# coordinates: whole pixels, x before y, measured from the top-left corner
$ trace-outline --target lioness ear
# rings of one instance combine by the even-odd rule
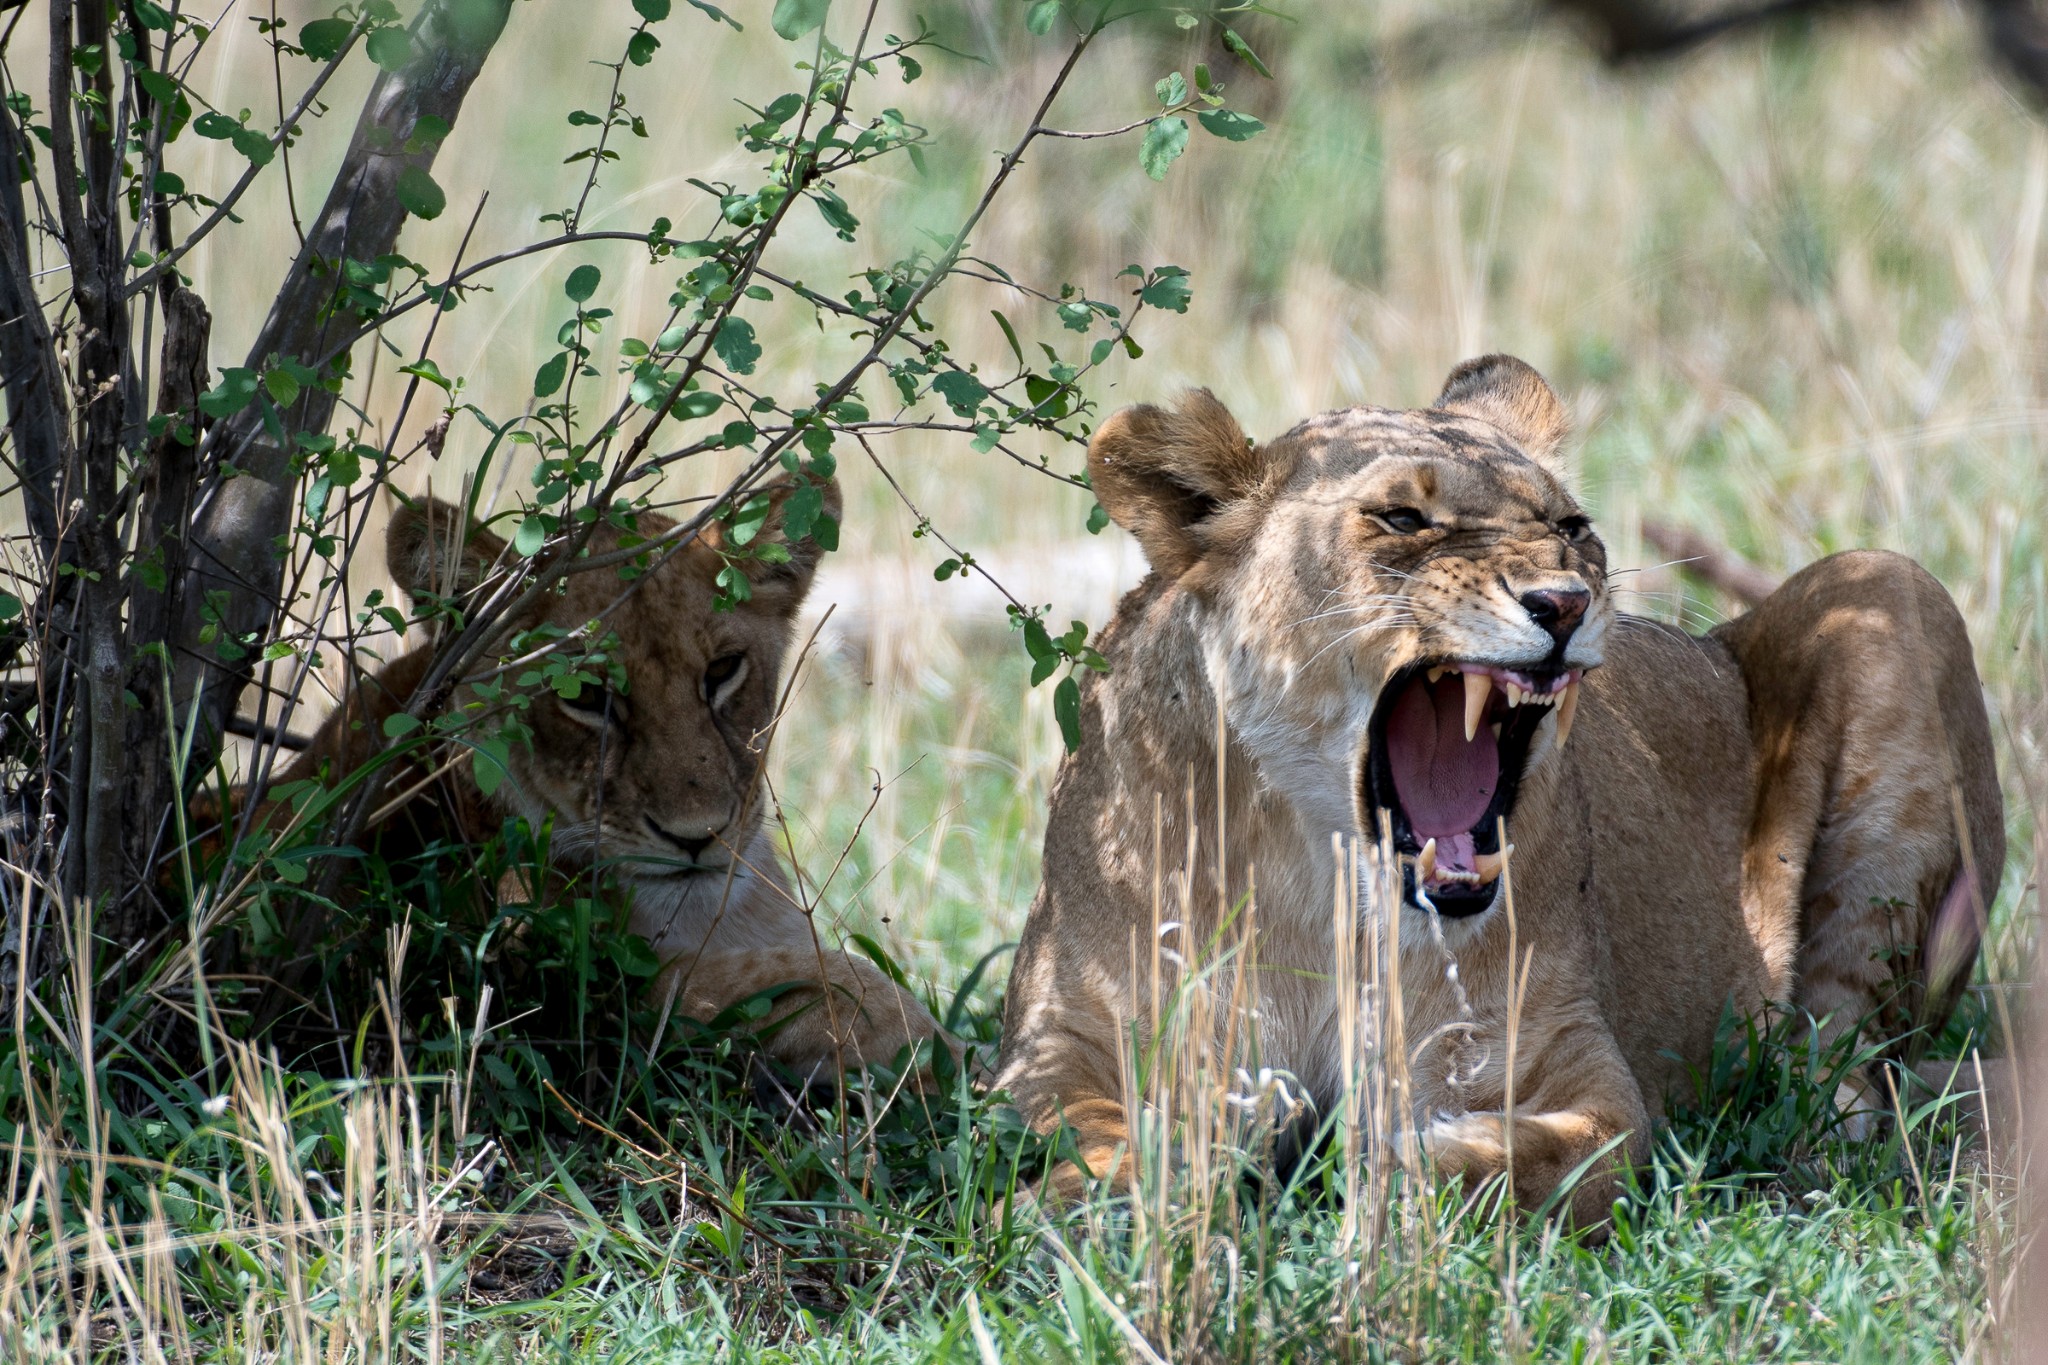
[[[778,544],[787,551],[788,560],[774,563],[752,559],[744,565],[756,607],[793,616],[808,593],[827,546],[837,547],[837,525],[842,513],[842,495],[836,480],[783,474],[740,500],[743,511],[757,495],[768,499],[765,515],[745,541],[746,545]],[[719,549],[738,536],[734,525],[713,520],[700,533],[706,544]],[[820,525],[829,519],[830,528]]]
[[[1561,448],[1569,429],[1569,418],[1560,399],[1535,369],[1519,359],[1501,353],[1464,361],[1452,371],[1435,405],[1437,409],[1486,421],[1513,439],[1532,460],[1556,472]]]
[[[1120,410],[1100,425],[1090,441],[1087,464],[1094,493],[1107,514],[1137,538],[1154,570],[1177,577],[1199,559],[1205,545],[1197,528],[1214,514],[1256,490],[1268,475],[1268,461],[1250,442],[1234,418],[1207,389],[1187,392],[1173,411],[1145,404]]]
[[[400,507],[393,516],[386,534],[386,565],[394,581],[410,596],[460,597],[478,585],[506,551],[505,543],[490,532],[466,525],[467,517],[461,508],[431,497],[422,497]]]

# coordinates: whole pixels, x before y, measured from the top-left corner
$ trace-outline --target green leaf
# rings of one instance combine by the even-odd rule
[[[1058,660],[1058,654],[1044,625],[1038,618],[1026,618],[1023,626],[1024,642],[1027,652],[1034,661],[1042,664],[1050,660],[1056,667]]]
[[[829,514],[820,514],[811,530],[811,540],[823,550],[827,552],[838,552],[840,541],[840,524],[837,518]]]
[[[395,25],[374,30],[366,39],[365,48],[369,56],[380,68],[395,73],[403,71],[412,58],[413,48],[410,36],[404,28]]]
[[[633,0],[633,7],[647,22],[659,22],[669,17],[671,10],[671,0]]]
[[[946,581],[961,569],[961,562],[956,558],[949,557],[938,564],[934,569],[933,576],[938,581]]]
[[[408,165],[401,170],[396,185],[396,194],[401,206],[414,216],[424,220],[432,220],[440,215],[446,204],[445,194],[427,171],[418,165]]]
[[[405,144],[408,153],[419,153],[434,150],[446,139],[452,129],[448,120],[429,114],[417,118]]]
[[[992,310],[992,315],[998,323],[1020,366],[1024,366],[1025,362],[1017,335],[1011,323],[1001,312]]]
[[[400,367],[399,373],[410,375],[435,385],[446,391],[452,392],[452,382],[440,372],[437,365],[429,359],[424,358],[416,363]]]
[[[1040,0],[1026,12],[1026,28],[1035,35],[1042,36],[1049,33],[1058,16],[1060,9],[1060,0]]]
[[[737,373],[744,375],[753,373],[756,363],[761,358],[762,350],[756,339],[754,329],[746,319],[729,315],[721,325],[714,338],[714,348],[722,360]]]
[[[1188,93],[1185,79],[1180,72],[1176,71],[1155,83],[1155,94],[1161,106],[1169,108],[1179,105],[1185,101]]]
[[[1075,678],[1070,675],[1057,684],[1053,698],[1054,712],[1068,752],[1077,752],[1081,743],[1079,688]]]
[[[1226,48],[1248,64],[1263,77],[1271,79],[1272,73],[1244,39],[1232,29],[1224,28],[1223,41]]]
[[[177,96],[178,86],[174,80],[160,72],[147,69],[141,69],[134,72],[137,84],[159,105],[170,106]]]
[[[782,39],[793,41],[818,28],[824,23],[830,0],[776,0],[771,15],[771,26]]]
[[[206,111],[193,120],[191,126],[198,135],[211,139],[224,140],[232,137],[243,128],[238,121],[216,111]]]
[[[220,384],[197,399],[197,405],[203,413],[218,420],[223,420],[245,409],[256,396],[258,380],[254,369],[243,367],[223,368]]]
[[[694,391],[681,394],[671,410],[675,416],[686,420],[703,418],[717,411],[723,403],[718,394],[704,391]]]
[[[421,722],[418,717],[406,712],[397,712],[385,718],[382,724],[382,733],[389,738],[399,738],[420,728]]]
[[[475,753],[471,766],[471,778],[485,797],[491,797],[501,785],[509,770],[510,744],[502,735],[473,741]]]
[[[1191,300],[1191,282],[1186,271],[1176,267],[1161,267],[1152,281],[1139,291],[1139,298],[1144,304],[1184,314]]]
[[[1189,137],[1189,128],[1184,118],[1175,117],[1155,119],[1149,127],[1140,148],[1140,164],[1146,174],[1156,181],[1163,181],[1169,167],[1185,150]]]
[[[563,353],[552,357],[536,371],[532,390],[534,398],[548,398],[562,387],[566,377],[567,355]]]
[[[523,520],[514,537],[514,550],[522,556],[530,557],[541,549],[549,532],[546,517],[537,515]]]
[[[0,591],[0,621],[12,620],[20,616],[24,609],[23,603],[16,597],[10,593]]]
[[[627,58],[634,66],[644,66],[650,63],[660,44],[659,40],[651,33],[643,31],[634,33],[629,39],[627,50]]]
[[[579,304],[586,302],[593,296],[602,278],[600,269],[593,265],[585,264],[573,270],[564,285],[565,296]]]
[[[1224,109],[1201,112],[1197,117],[1202,126],[1212,134],[1230,141],[1243,142],[1255,136],[1265,128],[1263,122],[1253,116],[1235,111]]]
[[[734,545],[743,546],[751,542],[762,528],[771,509],[771,500],[767,494],[759,493],[754,495],[734,511],[730,524],[730,540]]]
[[[979,404],[988,394],[986,387],[973,375],[964,371],[949,371],[933,379],[932,389],[942,396],[956,415],[967,418],[974,417]]]
[[[271,371],[264,376],[263,383],[273,399],[282,407],[288,407],[295,402],[300,392],[300,386],[295,378],[281,369]]]
[[[783,529],[785,540],[796,542],[808,538],[818,517],[823,513],[823,491],[816,485],[804,484],[791,493],[785,502]]]
[[[268,136],[254,129],[240,126],[230,137],[233,147],[255,166],[260,167],[267,165],[275,158],[275,147]]]
[[[1085,523],[1087,531],[1092,535],[1100,534],[1109,524],[1109,517],[1104,508],[1098,503],[1092,506]]]
[[[299,43],[308,57],[318,61],[327,61],[339,53],[354,28],[353,22],[338,17],[308,22],[300,31]]]

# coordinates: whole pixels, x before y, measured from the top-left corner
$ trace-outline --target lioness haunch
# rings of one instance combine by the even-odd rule
[[[1292,1075],[1327,1109],[1343,1090],[1332,962],[1333,835],[1391,833],[1403,876],[1400,971],[1415,1090],[1404,1131],[1448,1174],[1474,1182],[1501,1172],[1511,1143],[1515,1196],[1540,1207],[1574,1169],[1614,1142],[1567,1201],[1580,1220],[1603,1219],[1623,1164],[1642,1155],[1666,1094],[1708,1055],[1726,1002],[1747,1013],[1790,1002],[1825,1019],[1825,1040],[1865,1026],[1873,1041],[1944,1020],[1969,969],[2003,857],[2002,803],[1971,649],[1953,602],[1928,573],[1890,553],[1841,553],[1805,569],[1751,613],[1701,636],[1615,611],[1602,543],[1561,480],[1562,404],[1528,365],[1500,355],[1460,365],[1432,409],[1332,411],[1256,447],[1209,393],[1117,413],[1094,434],[1088,466],[1100,504],[1140,541],[1154,572],[1122,601],[1101,645],[1114,671],[1083,683],[1081,747],[1061,768],[1050,810],[1042,885],[1012,974],[1000,1075],[1033,1126],[1074,1125],[1089,1172],[1122,1176],[1130,1129],[1122,1064],[1133,1021],[1150,1020],[1156,848],[1193,883],[1194,922],[1169,930],[1169,949],[1205,944],[1256,882],[1259,1062]],[[1534,947],[1515,1051],[1514,1114],[1505,1116],[1509,973],[1500,827],[1506,825],[1519,944]],[[1227,724],[1226,790],[1219,810],[1212,775],[1219,704]],[[1839,1098],[1866,1111],[1882,1102],[1859,1076]],[[1217,830],[1227,830],[1226,888],[1215,886]],[[1069,1166],[1052,1183],[1071,1192],[1083,1174]]]
[[[487,800],[464,763],[405,814],[440,819],[464,840],[483,840],[511,813],[554,826],[549,856],[567,873],[602,862],[632,891],[629,929],[647,939],[664,965],[651,990],[683,1015],[705,1021],[754,994],[795,983],[763,1024],[772,1056],[803,1074],[826,1074],[838,1064],[890,1062],[906,1045],[943,1036],[925,1006],[866,960],[819,942],[775,855],[756,784],[796,615],[813,579],[820,551],[808,541],[789,545],[788,563],[751,563],[752,597],[728,612],[714,609],[720,527],[714,522],[630,584],[604,568],[573,574],[520,625],[578,629],[593,621],[616,634],[628,685],[616,693],[586,689],[572,700],[544,692],[526,712],[532,742],[511,744],[504,780]],[[429,498],[397,512],[386,536],[391,577],[410,595],[468,596],[508,558],[503,541],[465,524],[460,510]],[[408,704],[435,652],[426,645],[394,660],[348,696],[278,782],[343,774],[359,766],[381,741],[384,719]],[[762,539],[777,538],[789,484],[776,483]],[[607,526],[590,541],[593,556],[620,548],[619,534]],[[675,523],[643,512],[639,535],[656,538]],[[389,793],[420,788],[419,773],[389,780]],[[476,699],[465,685],[456,689],[453,706]],[[827,510],[838,512],[838,489],[827,487]]]

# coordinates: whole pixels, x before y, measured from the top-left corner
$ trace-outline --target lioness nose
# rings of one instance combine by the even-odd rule
[[[693,861],[700,859],[703,853],[716,842],[716,834],[712,833],[697,837],[681,835],[664,827],[654,820],[652,816],[646,816],[647,824],[661,837],[674,845]]]
[[[1545,589],[1524,593],[1519,600],[1533,621],[1562,646],[1579,625],[1590,602],[1590,592],[1583,589]]]

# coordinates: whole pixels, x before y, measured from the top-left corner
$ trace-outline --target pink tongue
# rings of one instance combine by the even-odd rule
[[[1388,756],[1397,794],[1418,839],[1468,833],[1484,815],[1495,792],[1499,771],[1498,744],[1484,721],[1471,742],[1464,740],[1464,688],[1462,676],[1447,673],[1433,686],[1419,680],[1411,684],[1396,702],[1386,729]]]

